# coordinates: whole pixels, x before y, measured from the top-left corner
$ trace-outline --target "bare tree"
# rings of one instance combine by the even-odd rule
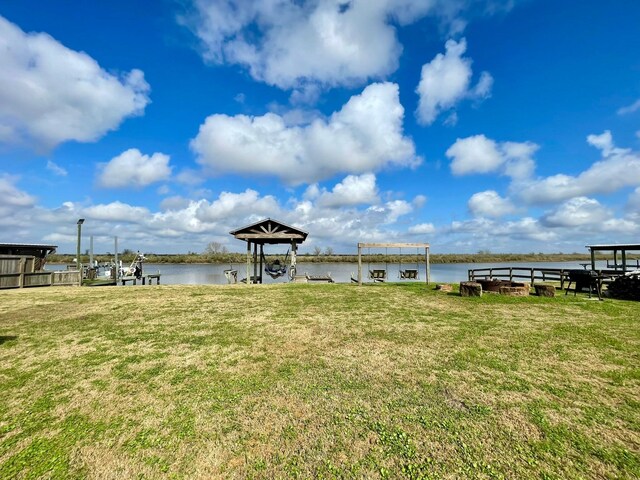
[[[204,253],[207,254],[212,254],[227,253],[228,249],[223,245],[219,242],[211,241],[206,247]]]
[[[325,250],[325,255],[330,256],[334,254],[334,251],[332,247],[326,247]]]
[[[313,250],[313,255],[316,256],[320,256],[322,252],[322,250],[319,246],[315,246]]]

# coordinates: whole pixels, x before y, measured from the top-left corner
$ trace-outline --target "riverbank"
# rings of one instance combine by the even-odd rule
[[[637,434],[640,429],[640,367],[638,359],[640,303],[611,300],[591,302],[583,295],[551,298],[490,296],[462,298],[422,284],[353,286],[287,284],[254,286],[164,286],[121,288],[43,288],[0,291],[0,415],[0,477],[5,478],[366,478],[637,478],[640,474]]]

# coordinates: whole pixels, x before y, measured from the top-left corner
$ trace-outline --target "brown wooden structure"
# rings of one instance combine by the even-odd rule
[[[292,280],[295,276],[297,247],[306,240],[308,233],[300,229],[285,224],[269,217],[258,222],[240,228],[229,233],[237,239],[247,242],[246,273],[246,283],[262,283],[262,279],[264,251],[264,244],[280,244],[289,245],[290,251],[290,257],[289,276]],[[253,263],[253,275],[251,275],[251,266]]]
[[[32,270],[36,271],[43,270],[46,260],[47,255],[55,252],[58,245],[34,244],[4,243],[0,243],[0,255],[25,256],[30,256],[35,258],[35,263]]]
[[[640,255],[640,244],[599,244],[597,245],[587,245],[586,248],[589,249],[591,256],[591,270],[596,270],[596,253],[601,252],[613,252],[613,262],[611,265],[607,259],[607,269],[619,270],[623,273],[640,268],[640,263],[637,258],[633,264],[627,256],[627,253],[634,252]],[[619,253],[621,257],[617,257]]]
[[[80,276],[79,271],[65,271],[53,272],[44,270],[47,255],[54,252],[58,246],[52,245],[32,244],[0,243],[0,288],[18,288],[57,285],[78,285]]]
[[[362,284],[362,248],[412,248],[424,248],[425,262],[426,283],[430,283],[430,264],[429,253],[430,245],[427,243],[368,243],[360,242],[358,245],[358,275],[357,282],[360,287]],[[372,278],[374,281],[383,281],[383,276],[386,280],[386,270],[372,270]],[[409,269],[403,278],[417,278],[417,270]]]

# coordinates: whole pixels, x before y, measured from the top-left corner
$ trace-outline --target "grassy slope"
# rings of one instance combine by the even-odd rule
[[[640,304],[620,301],[590,302],[583,297],[515,298],[493,296],[462,298],[426,289],[423,284],[355,287],[347,285],[203,286],[171,286],[124,288],[52,288],[0,291],[0,478],[85,478],[240,478],[307,477],[340,478],[639,478],[640,469]]]

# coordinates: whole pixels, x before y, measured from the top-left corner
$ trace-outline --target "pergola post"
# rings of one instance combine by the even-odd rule
[[[361,249],[361,245],[362,244],[358,243],[358,285],[362,287],[362,266]]]
[[[425,247],[425,252],[426,270],[425,275],[426,273],[426,284],[428,285],[430,282],[430,261],[429,254],[430,256],[429,247]]]
[[[622,267],[623,273],[626,273],[627,269],[626,260],[626,252],[624,249],[621,251],[621,255]]]
[[[591,258],[591,269],[594,270],[595,270],[595,250],[592,248],[590,248]]]

